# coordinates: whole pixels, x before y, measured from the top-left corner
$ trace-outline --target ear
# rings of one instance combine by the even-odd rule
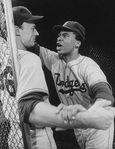
[[[76,40],[75,45],[77,48],[81,46],[81,41]]]
[[[18,26],[15,26],[15,32],[16,36],[19,36],[20,35],[19,28]]]

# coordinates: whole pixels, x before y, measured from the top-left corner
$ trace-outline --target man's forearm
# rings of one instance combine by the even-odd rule
[[[30,114],[29,118],[29,122],[39,127],[39,126],[50,127],[58,127],[67,129],[76,128],[84,128],[82,129],[91,128],[100,129],[105,130],[109,128],[113,121],[113,114],[110,112],[109,112],[103,108],[102,107],[96,108],[98,110],[87,110],[84,112],[80,112],[76,114],[75,119],[74,119],[72,124],[68,123],[64,123],[64,121],[61,114],[59,112],[57,115],[57,109],[56,107],[43,102],[39,102],[41,103],[38,103]]]
[[[66,123],[68,124],[65,124],[63,119],[60,113],[57,114],[56,111],[57,113],[57,109],[56,107],[43,102],[39,102],[41,103],[38,103],[30,114],[29,121],[30,123],[35,125],[39,127],[39,126],[52,127],[57,127],[69,129],[72,128],[87,128],[87,127],[84,121],[84,118],[81,117],[85,117],[84,116],[83,112],[81,112],[78,114],[77,115],[75,118],[75,119],[72,124]]]

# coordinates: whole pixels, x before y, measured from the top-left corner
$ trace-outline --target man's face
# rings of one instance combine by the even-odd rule
[[[67,31],[61,31],[58,36],[56,45],[58,45],[56,47],[58,54],[65,55],[70,55],[73,51],[75,48],[76,39],[75,38],[75,34],[73,32]]]
[[[35,24],[33,23],[28,23],[24,22],[22,26],[23,27],[19,29],[20,31],[20,35],[22,44],[27,48],[30,47],[34,46],[36,38],[36,36],[40,35],[39,34],[36,29],[35,26]]]

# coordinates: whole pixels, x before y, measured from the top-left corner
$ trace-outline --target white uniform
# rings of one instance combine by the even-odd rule
[[[31,112],[33,102],[36,100],[37,103],[40,102],[38,98],[32,98],[32,94],[35,93],[44,93],[44,96],[46,96],[42,99],[41,100],[50,104],[48,100],[48,94],[49,96],[48,90],[45,79],[44,74],[42,68],[41,62],[39,57],[34,54],[27,51],[22,50],[18,50],[19,56],[18,54],[19,62],[19,69],[20,71],[18,80],[17,97],[18,102],[20,102],[20,100],[25,100],[24,96],[26,96],[26,101],[29,93],[31,95],[31,99],[30,97],[29,100],[26,104],[26,106],[23,105],[24,101],[21,102],[22,108],[20,109],[21,106],[18,107],[20,112],[21,122],[25,122],[26,121],[25,118],[28,117],[29,117],[30,112]],[[53,137],[53,132],[50,127],[44,127],[40,126],[39,128],[34,126],[32,126],[32,129],[30,126],[30,136],[25,134],[29,134],[29,132],[24,132],[24,136],[28,137],[24,140],[28,140],[30,141],[31,139],[31,142],[29,142],[27,141],[28,145],[30,143],[30,145],[33,147],[30,149],[56,149],[56,145],[54,140]],[[30,146],[27,145],[29,149]],[[31,102],[32,104],[30,104]]]
[[[60,59],[57,53],[42,47],[40,47],[40,55],[39,55],[41,59],[43,64],[51,71],[54,81],[55,85],[60,101],[66,105],[69,105],[80,104],[86,108],[88,109],[91,105],[95,102],[93,98],[92,91],[91,92],[93,85],[94,85],[100,82],[105,82],[109,85],[104,74],[98,65],[91,59],[87,57],[83,56],[80,55],[78,59],[72,61],[67,64],[62,60],[64,59]],[[114,123],[109,129],[105,131],[101,130],[89,129],[83,130],[79,129],[75,129],[75,134],[78,142],[82,149],[86,148],[87,149],[112,149],[113,138],[114,128]]]

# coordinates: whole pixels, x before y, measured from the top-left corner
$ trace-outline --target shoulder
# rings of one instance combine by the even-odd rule
[[[80,55],[77,59],[70,61],[67,65],[72,67],[73,66],[78,66],[79,67],[89,65],[95,63],[91,58],[84,56]]]
[[[24,62],[25,64],[30,63],[34,64],[39,62],[40,63],[41,62],[39,56],[38,56],[35,54],[28,51],[20,50],[19,50],[18,54],[18,58],[20,62]]]
[[[80,67],[87,68],[93,68],[91,67],[95,68],[98,68],[99,70],[100,66],[91,58],[86,56],[82,56],[82,61],[81,59]]]
[[[87,63],[92,64],[97,64],[92,58],[85,56],[84,57],[84,61],[83,62],[87,64]]]

